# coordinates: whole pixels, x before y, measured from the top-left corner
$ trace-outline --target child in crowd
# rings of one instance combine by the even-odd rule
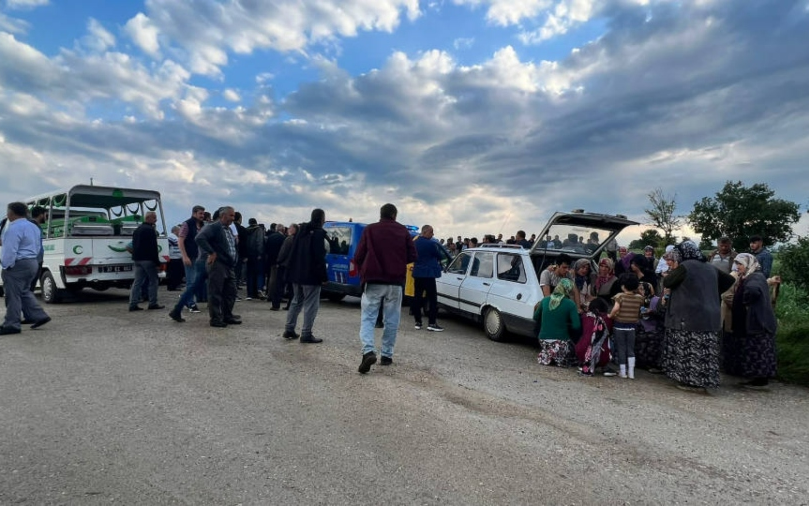
[[[644,297],[637,293],[639,282],[638,278],[633,274],[621,275],[619,282],[623,291],[613,297],[614,305],[609,317],[614,321],[613,328],[616,353],[620,370],[619,374],[621,378],[634,379],[635,359],[635,330],[640,320]]]

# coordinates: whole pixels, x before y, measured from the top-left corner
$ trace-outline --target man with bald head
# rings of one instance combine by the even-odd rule
[[[135,279],[131,289],[129,305],[129,311],[136,311],[143,310],[138,305],[141,295],[141,289],[144,282],[148,279],[148,292],[149,304],[148,309],[152,310],[165,308],[158,304],[157,294],[159,281],[157,269],[160,263],[156,229],[155,228],[157,217],[155,212],[147,212],[143,223],[134,231],[132,239],[132,256],[134,263]]]

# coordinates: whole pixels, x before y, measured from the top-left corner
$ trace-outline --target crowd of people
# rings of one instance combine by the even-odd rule
[[[535,307],[536,334],[541,348],[537,359],[541,365],[578,366],[582,375],[604,374],[634,380],[636,366],[667,375],[683,390],[700,391],[719,386],[720,371],[747,378],[743,386],[761,390],[776,373],[775,336],[777,326],[768,286],[781,280],[770,279],[773,258],[758,235],[750,239],[751,253],[735,253],[728,238],[719,239],[716,250],[705,256],[690,239],[668,247],[660,259],[655,259],[653,246],[636,255],[623,247],[607,248],[594,273],[587,258],[575,262],[563,252],[539,278],[544,297]],[[243,282],[247,298],[270,301],[270,310],[278,311],[286,297],[288,310],[283,337],[312,345],[323,341],[312,333],[320,302],[321,287],[327,283],[325,211],[314,208],[308,222],[286,226],[275,222],[267,230],[252,217],[244,228],[241,215],[228,205],[210,214],[202,206],[194,206],[190,218],[172,228],[167,283],[170,292],[185,287],[168,314],[175,322],[185,322],[182,311],[201,312],[197,303],[206,303],[211,327],[222,328],[243,323],[233,309]],[[361,373],[367,373],[377,360],[374,327],[384,327],[380,351],[382,365],[391,365],[398,327],[407,265],[416,262],[413,271],[416,291],[412,308],[416,329],[422,329],[423,296],[429,301],[427,330],[443,331],[437,322],[436,279],[441,276],[442,244],[451,256],[478,245],[477,238],[435,240],[432,227],[426,224],[414,241],[408,229],[396,221],[397,208],[387,203],[380,210],[380,221],[365,227],[354,257],[363,284],[362,311],[359,335],[362,346]],[[30,216],[24,203],[9,204],[2,234],[2,272],[7,308],[0,334],[19,333],[21,324],[30,323],[34,329],[51,321],[31,293],[42,265],[41,208]],[[134,263],[134,277],[129,300],[129,311],[141,311],[140,302],[148,299],[148,310],[164,309],[158,301],[158,267],[160,263],[155,213],[149,212],[133,235],[130,249]],[[503,242],[529,248],[537,238],[519,231],[509,239],[485,234],[482,244]],[[299,334],[295,331],[301,312],[304,318]],[[554,237],[541,239],[556,246]]]
[[[747,379],[740,386],[762,390],[776,374],[775,336],[777,327],[769,286],[780,282],[779,278],[769,278],[773,258],[760,236],[750,237],[750,253],[735,253],[728,238],[720,238],[717,249],[706,255],[690,239],[668,248],[658,263],[654,258],[654,248],[648,247],[640,255],[619,247],[616,260],[606,257],[599,259],[597,273],[590,273],[589,261],[578,261],[571,267],[572,260],[564,253],[541,277],[540,283],[547,296],[536,306],[535,315],[540,343],[539,364],[565,366],[578,364],[582,375],[592,375],[599,371],[606,375],[634,379],[636,365],[655,373],[664,373],[677,382],[679,389],[702,392],[719,386],[720,371]],[[611,366],[611,360],[618,366],[617,373]]]

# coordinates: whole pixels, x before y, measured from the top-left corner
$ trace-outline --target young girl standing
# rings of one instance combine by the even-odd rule
[[[622,275],[619,280],[622,292],[614,296],[614,306],[609,316],[614,322],[613,328],[616,353],[620,370],[619,375],[622,378],[634,379],[635,359],[635,331],[640,320],[641,310],[645,297],[637,293],[639,282],[638,278],[633,274]]]

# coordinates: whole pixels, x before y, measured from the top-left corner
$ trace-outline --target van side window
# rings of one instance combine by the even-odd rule
[[[499,253],[497,261],[497,265],[498,279],[522,283],[526,283],[526,276],[522,258],[518,255]]]
[[[340,255],[348,255],[351,244],[352,232],[352,227],[336,227],[326,227],[327,239],[329,243],[329,249],[328,253]]]
[[[457,256],[453,262],[450,265],[447,270],[448,273],[457,274],[465,274],[471,258],[471,254],[467,253],[462,253],[461,255]]]
[[[494,254],[489,252],[476,252],[471,272],[470,273],[471,276],[489,278],[493,277],[493,272]]]

